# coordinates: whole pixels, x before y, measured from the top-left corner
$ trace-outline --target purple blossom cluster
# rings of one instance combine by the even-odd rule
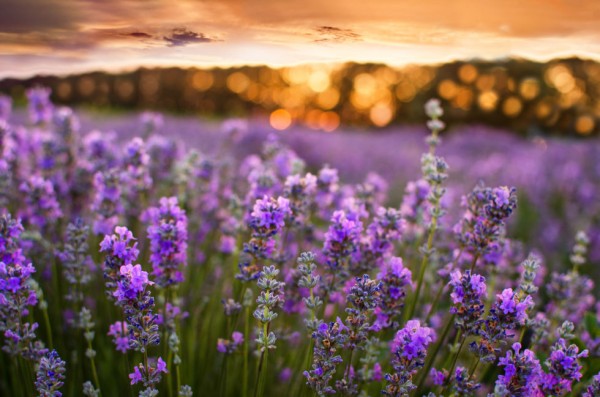
[[[404,327],[396,333],[391,345],[392,358],[391,362],[394,372],[385,374],[385,379],[387,384],[382,393],[388,396],[398,397],[407,395],[417,387],[413,382],[413,377],[425,363],[425,358],[427,354],[427,349],[430,343],[434,341],[435,337],[435,333],[431,328],[422,326],[418,320],[409,320]]]
[[[527,187],[519,182],[519,213],[515,189],[502,185],[509,173],[489,187],[481,183],[458,204],[463,188],[453,164],[462,161],[440,143],[458,138],[444,135],[441,102],[427,103],[429,137],[421,161],[421,173],[398,180],[413,180],[403,190],[375,172],[354,175],[345,168],[318,165],[307,152],[307,162],[283,142],[305,137],[264,135],[236,121],[205,145],[206,153],[168,137],[173,118],[147,114],[133,130],[144,138],[132,138],[98,130],[85,134],[90,121],[67,108],[54,108],[48,101],[49,91],[34,93],[35,127],[13,125],[0,108],[0,341],[6,354],[0,360],[6,378],[0,384],[0,395],[45,395],[127,395],[192,397],[192,386],[202,395],[239,396],[330,394],[359,397],[381,393],[391,396],[557,396],[598,394],[597,359],[600,355],[600,306],[594,294],[594,252],[596,241],[592,200],[586,201],[587,222],[576,221],[586,232],[562,233],[561,255],[550,254],[532,223],[537,222]],[[555,209],[569,208],[569,218],[581,219],[567,200],[556,195]],[[245,158],[240,156],[260,144],[263,148]],[[411,156],[414,171],[418,171],[418,156]],[[24,222],[11,218],[9,213],[19,214]],[[585,182],[593,197],[594,183]]]
[[[495,263],[493,259],[497,257],[505,232],[505,221],[513,212],[517,204],[516,189],[503,186],[492,189],[478,184],[469,195],[463,198],[463,204],[465,212],[460,222],[454,228],[462,249],[472,256],[474,265],[480,257],[487,262]]]
[[[64,376],[66,363],[60,357],[56,351],[52,350],[40,359],[36,377],[35,385],[38,392],[41,397],[61,397],[62,393],[58,390],[64,385],[65,374]]]
[[[164,197],[160,199],[160,207],[150,207],[146,214],[147,219],[150,224],[147,230],[148,239],[150,240],[150,262],[153,267],[153,272],[157,285],[163,288],[183,281],[183,276],[181,272],[181,267],[187,265],[187,217],[184,211],[180,208],[176,197]]]
[[[412,274],[410,270],[404,267],[402,259],[398,257],[390,257],[376,277],[381,283],[380,298],[381,298],[379,306],[375,308],[376,320],[374,326],[384,328],[389,328],[396,329],[400,320],[407,291],[412,288]]]
[[[4,337],[4,345],[2,350],[13,356],[21,356],[29,360],[37,360],[41,355],[45,354],[46,350],[36,336],[36,331],[38,327],[38,323],[27,321],[30,316],[32,309],[38,302],[38,296],[31,283],[31,277],[35,270],[31,262],[27,261],[21,247],[21,236],[24,230],[20,221],[12,218],[10,214],[0,215],[0,331]]]
[[[450,312],[456,315],[456,322],[457,326],[468,334],[476,333],[480,326],[482,316],[484,312],[484,303],[487,288],[485,278],[477,274],[472,274],[468,269],[463,275],[458,269],[451,273],[451,277],[449,284],[452,288],[451,298],[453,305]]]

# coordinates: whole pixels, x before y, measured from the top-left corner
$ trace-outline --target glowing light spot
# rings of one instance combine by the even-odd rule
[[[308,80],[308,86],[315,92],[319,93],[324,92],[328,88],[330,84],[330,80],[329,76],[326,72],[322,70],[317,71],[312,73]]]
[[[478,98],[478,104],[481,109],[485,111],[491,111],[495,109],[497,105],[498,99],[498,95],[493,91],[485,91],[480,94]]]
[[[319,107],[323,109],[327,110],[331,109],[337,105],[339,101],[340,95],[338,90],[334,88],[329,88],[317,96],[316,101]]]
[[[192,80],[192,86],[195,90],[200,91],[205,91],[211,88],[214,82],[213,74],[209,72],[201,70],[194,73]]]
[[[509,117],[514,117],[518,116],[521,112],[522,108],[522,104],[520,100],[516,97],[512,96],[507,98],[504,102],[502,106],[503,112]]]
[[[584,135],[588,135],[594,130],[595,126],[595,120],[592,116],[588,115],[583,115],[578,117],[575,124],[575,128],[578,134]]]
[[[361,95],[368,96],[373,95],[377,88],[377,82],[375,78],[371,75],[367,73],[361,73],[354,78],[354,87],[355,91]]]
[[[287,110],[283,109],[277,109],[270,114],[270,124],[274,129],[279,130],[284,130],[291,126],[292,120],[291,114]]]
[[[463,82],[467,84],[474,82],[478,75],[478,72],[475,66],[471,64],[464,64],[459,68],[458,73],[459,79]]]
[[[546,102],[540,102],[537,106],[535,111],[536,115],[539,119],[543,119],[548,117],[551,113],[552,112],[552,108],[550,104]]]
[[[244,73],[240,72],[236,72],[230,75],[229,75],[226,81],[227,87],[233,92],[238,94],[243,92],[249,87],[250,81],[248,77]]]
[[[374,125],[379,126],[377,127],[382,127],[390,123],[392,119],[393,115],[393,111],[390,105],[386,103],[379,103],[372,107],[369,114],[370,118]]]
[[[526,100],[531,100],[535,98],[539,95],[540,89],[540,85],[539,81],[535,78],[526,78],[522,80],[519,86],[519,92],[522,97]]]
[[[438,92],[441,97],[445,99],[450,100],[455,97],[458,91],[458,88],[455,82],[449,79],[444,79],[446,80],[441,81],[439,85],[438,86]]]

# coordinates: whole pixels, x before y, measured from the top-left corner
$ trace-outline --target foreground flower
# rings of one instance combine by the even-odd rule
[[[187,217],[184,211],[178,205],[177,197],[164,197],[160,199],[160,206],[150,208],[147,213],[150,224],[147,231],[150,242],[150,248],[151,254],[150,259],[157,285],[164,288],[183,281],[183,277],[181,271],[181,266],[187,265]]]
[[[35,384],[40,397],[59,397],[63,394],[58,390],[64,385],[65,374],[65,361],[63,361],[55,350],[53,350],[41,358],[37,372]]]
[[[422,327],[418,320],[409,320],[404,328],[397,332],[392,343],[392,362],[393,373],[384,375],[388,385],[381,392],[387,396],[398,397],[403,397],[408,396],[410,392],[417,388],[412,382],[413,377],[424,364],[428,346],[435,338],[435,332],[430,328],[426,327]]]
[[[539,385],[543,372],[540,364],[531,350],[526,349],[521,351],[521,343],[513,343],[512,350],[507,352],[506,356],[500,359],[498,365],[504,367],[504,375],[499,376],[495,386],[494,395],[501,396],[509,395],[512,396],[533,397],[542,395],[539,389]]]

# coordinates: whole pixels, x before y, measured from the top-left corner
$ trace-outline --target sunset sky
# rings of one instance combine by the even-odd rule
[[[542,60],[573,55],[600,60],[600,0],[372,0],[178,0],[0,0],[0,77],[24,77],[39,73],[65,74],[99,69],[115,71],[137,67],[174,65],[199,67],[264,64],[278,66],[317,62],[370,61],[399,65],[410,63],[428,63],[477,57],[486,59],[513,56]]]

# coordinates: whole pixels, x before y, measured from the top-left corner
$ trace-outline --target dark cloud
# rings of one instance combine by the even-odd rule
[[[359,41],[362,39],[360,34],[356,33],[349,29],[344,29],[336,27],[330,26],[320,26],[315,29],[319,37],[313,41],[318,42],[336,42]]]
[[[152,38],[153,36],[149,34],[144,32],[136,31],[137,32],[133,32],[125,34],[127,36],[136,38],[147,39]]]
[[[163,37],[170,47],[183,46],[190,44],[199,43],[204,43],[217,41],[201,33],[197,33],[187,29],[188,28],[176,28],[171,31],[169,35]]]

